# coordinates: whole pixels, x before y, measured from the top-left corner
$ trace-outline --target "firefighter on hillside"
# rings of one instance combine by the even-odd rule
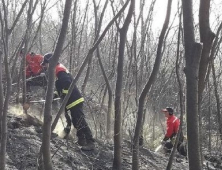
[[[70,134],[71,126],[71,122],[72,122],[77,131],[77,135],[78,139],[77,143],[81,146],[83,150],[92,150],[95,148],[94,141],[91,131],[85,119],[85,117],[83,111],[83,105],[84,99],[80,93],[77,87],[78,86],[75,86],[68,101],[66,105],[65,112],[65,116],[67,120],[67,125],[65,129],[64,130],[68,136],[69,132]],[[55,69],[56,80],[55,84],[58,95],[63,99],[68,92],[69,87],[73,79],[71,75],[68,71],[62,64],[58,63]],[[45,55],[44,56],[44,60],[42,64],[46,69],[48,68],[50,60],[52,60],[53,53],[49,53]],[[68,111],[70,111],[71,117],[68,115]]]
[[[180,122],[180,121],[174,114],[174,110],[172,108],[168,107],[164,109],[162,109],[162,111],[167,119],[167,130],[165,135],[161,143],[163,145],[166,152],[166,153],[170,153],[173,146],[175,142],[176,136],[179,130]],[[187,155],[186,149],[184,145],[182,145],[183,143],[184,137],[182,132],[181,132],[179,140],[177,147],[178,152],[182,155],[185,156]]]
[[[39,54],[36,54],[33,52],[26,54],[26,80],[26,89],[28,98],[30,98],[32,94],[31,93],[31,86],[37,86],[46,87],[47,83],[47,81],[43,68],[41,64],[43,62],[44,58],[43,56]],[[24,51],[24,49],[23,48],[20,52],[20,56],[22,56]]]

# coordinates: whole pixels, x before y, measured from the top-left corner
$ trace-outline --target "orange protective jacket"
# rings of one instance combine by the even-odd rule
[[[26,57],[26,78],[28,78],[32,76],[36,76],[40,74],[42,72],[43,68],[41,65],[42,62],[44,58],[42,55],[38,54],[27,54]]]
[[[165,138],[166,140],[173,137],[178,133],[180,124],[180,120],[175,116],[174,115],[170,115],[167,119],[167,131],[165,135]]]

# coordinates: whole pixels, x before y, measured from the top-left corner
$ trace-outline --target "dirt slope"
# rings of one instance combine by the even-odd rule
[[[9,114],[8,119],[8,130],[7,153],[7,170],[36,170],[38,163],[37,159],[38,157],[39,149],[41,145],[41,139],[42,135],[41,128],[41,122],[37,120],[33,117],[27,119],[27,117],[23,115],[17,116]],[[55,170],[112,170],[113,152],[113,144],[109,144],[103,141],[96,141],[96,149],[93,151],[82,151],[73,139],[66,140],[61,138],[54,133],[51,142],[51,149],[53,166]],[[161,170],[165,169],[168,160],[168,158],[160,154],[155,153],[145,148],[140,148],[140,170],[153,170],[157,169]],[[132,156],[131,149],[129,141],[124,140],[122,147],[123,159],[123,170],[131,169],[132,160]],[[184,170],[188,169],[188,164],[185,159],[180,163],[174,161],[173,170]]]

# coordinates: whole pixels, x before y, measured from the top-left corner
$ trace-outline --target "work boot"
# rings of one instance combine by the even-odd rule
[[[88,139],[87,141],[87,145],[81,147],[83,148],[80,148],[84,151],[91,151],[95,149],[95,146],[94,141],[95,143],[94,139]]]
[[[87,144],[85,137],[78,137],[78,139],[77,143],[81,146],[86,146]]]

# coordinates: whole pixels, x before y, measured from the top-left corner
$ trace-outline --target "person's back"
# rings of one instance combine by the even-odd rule
[[[30,100],[32,96],[32,93],[31,86],[36,86],[43,87],[45,90],[46,84],[47,86],[47,81],[46,76],[44,72],[44,70],[41,64],[43,62],[44,58],[43,56],[39,54],[36,54],[33,52],[26,54],[26,79],[27,77],[26,84],[27,96],[28,100]]]
[[[68,89],[70,85],[71,84],[73,79],[71,75],[65,70],[61,69],[64,68],[65,68],[62,64],[58,64],[56,67],[56,78],[57,76],[56,84],[56,88],[58,92],[61,96],[61,97],[65,97],[62,95],[62,91],[64,88]],[[71,95],[69,99],[67,104],[69,104],[73,102],[73,101],[77,101],[78,99],[82,98],[82,96],[76,85],[75,85]]]
[[[43,60],[43,56],[39,54],[31,53],[29,54],[27,54],[26,57],[26,77],[28,78],[32,76],[36,76],[40,74],[43,70],[43,68],[41,64]]]
[[[172,138],[178,133],[180,124],[180,120],[174,115],[169,115],[169,117],[167,119],[167,130],[166,137],[170,138],[170,139]]]

